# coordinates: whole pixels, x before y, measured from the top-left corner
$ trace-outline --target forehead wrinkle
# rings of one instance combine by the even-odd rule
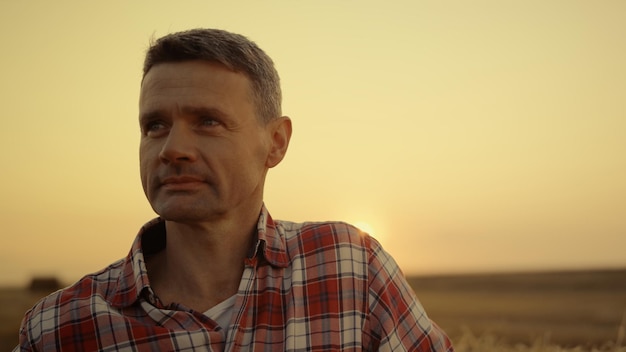
[[[144,107],[150,110],[160,111],[172,109],[179,113],[219,112],[220,114],[224,114],[227,107],[222,102],[221,98],[225,93],[213,87],[201,87],[204,89],[213,92],[207,96],[202,96],[202,92],[198,93],[196,89],[184,84],[177,85],[172,83],[172,80],[162,79],[168,85],[160,85],[156,82],[143,87],[140,96],[140,108]]]
[[[220,117],[227,115],[228,114],[218,107],[213,107],[199,106],[191,105],[181,106],[178,103],[178,111],[184,114],[197,115],[206,115]]]

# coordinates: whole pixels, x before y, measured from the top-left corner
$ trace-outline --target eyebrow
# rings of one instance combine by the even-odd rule
[[[183,114],[199,116],[210,116],[222,119],[227,119],[228,115],[223,111],[219,109],[206,107],[196,106],[184,106],[181,110]],[[168,114],[162,109],[156,109],[144,113],[140,115],[139,119],[140,123],[143,123],[155,120],[166,118]]]
[[[207,116],[205,115],[217,117],[222,119],[227,118],[228,115],[223,111],[219,109],[199,106],[186,106],[181,109],[184,114],[197,115]]]

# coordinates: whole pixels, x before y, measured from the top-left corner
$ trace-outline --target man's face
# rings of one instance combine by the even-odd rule
[[[140,125],[142,133],[140,147],[140,170],[144,191],[155,212],[166,220],[189,223],[215,220],[239,209],[245,211],[251,207],[258,207],[262,201],[264,181],[268,166],[268,155],[271,149],[271,123],[263,124],[257,116],[249,80],[244,74],[234,72],[219,64],[205,61],[188,61],[176,63],[166,63],[155,65],[146,75],[141,86],[140,101]]]

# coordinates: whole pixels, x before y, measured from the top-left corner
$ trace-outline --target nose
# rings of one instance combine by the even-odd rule
[[[160,159],[165,163],[190,162],[194,162],[197,158],[194,133],[182,124],[174,124],[171,128],[166,138],[159,155]]]

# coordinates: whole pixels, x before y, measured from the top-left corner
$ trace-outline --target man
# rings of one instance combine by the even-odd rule
[[[72,286],[48,296],[27,312],[20,330],[20,349],[27,351],[95,350],[118,351],[360,351],[453,351],[452,345],[443,332],[429,320],[392,258],[370,236],[345,223],[295,223],[273,220],[262,202],[266,171],[280,163],[288,148],[292,129],[291,120],[281,114],[281,94],[278,75],[270,58],[246,37],[219,30],[199,29],[168,35],[154,42],[146,54],[139,106],[141,179],[146,196],[159,218],[147,223],[139,232],[128,256],[97,273],[88,275]]]

